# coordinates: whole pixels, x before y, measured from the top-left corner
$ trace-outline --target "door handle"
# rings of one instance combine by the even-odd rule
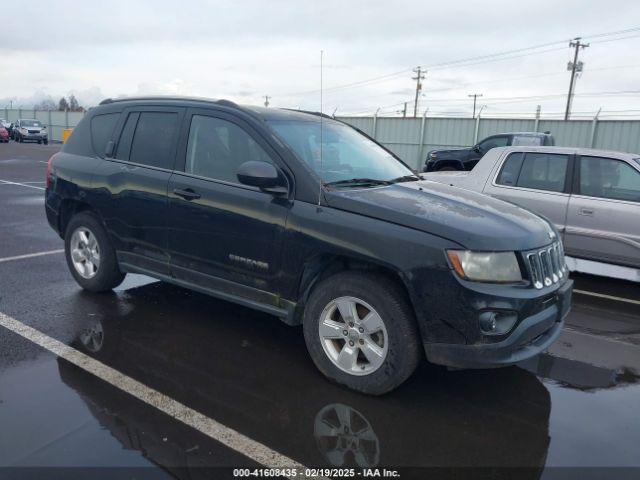
[[[593,216],[594,212],[594,210],[592,209],[584,208],[580,208],[578,212],[578,214],[586,216]]]
[[[174,189],[173,192],[174,194],[183,198],[189,201],[201,198],[201,195],[189,188],[185,189]]]

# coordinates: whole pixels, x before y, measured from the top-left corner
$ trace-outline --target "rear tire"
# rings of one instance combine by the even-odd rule
[[[413,311],[403,290],[386,276],[374,273],[349,271],[336,274],[322,281],[313,289],[305,309],[303,326],[306,345],[312,359],[319,370],[330,380],[367,394],[379,395],[392,391],[412,375],[421,358],[421,343]],[[345,308],[351,314],[343,315]]]
[[[121,284],[126,275],[119,270],[115,252],[106,232],[96,215],[90,212],[82,212],[72,217],[66,229],[65,236],[65,254],[68,266],[75,280],[83,289],[93,292],[102,292],[111,290]]]

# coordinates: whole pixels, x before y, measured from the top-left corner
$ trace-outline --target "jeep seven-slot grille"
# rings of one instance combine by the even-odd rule
[[[563,247],[561,242],[556,242],[549,246],[526,254],[527,263],[533,286],[538,289],[557,283],[567,274],[567,268],[565,262]]]

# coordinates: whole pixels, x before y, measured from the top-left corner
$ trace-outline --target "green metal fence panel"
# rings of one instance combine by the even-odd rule
[[[471,146],[474,142],[477,122],[478,132],[478,140],[497,133],[536,131],[536,119],[507,119],[483,118],[479,120],[470,118],[456,118],[428,117],[424,119],[419,118],[357,117],[340,117],[339,119],[355,126],[372,135],[375,127],[376,139],[399,156],[413,168],[421,168],[428,150]],[[555,138],[557,146],[587,147],[630,152],[640,152],[640,120],[549,120],[540,119],[537,125],[537,132],[549,131]]]

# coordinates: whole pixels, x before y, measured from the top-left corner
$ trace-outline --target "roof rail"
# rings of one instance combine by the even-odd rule
[[[295,109],[291,108],[281,108],[282,110],[286,110],[294,112],[298,112],[312,115],[317,116],[321,116],[324,118],[335,120],[334,117],[331,116],[327,114],[315,111],[311,111]]]
[[[104,105],[118,102],[137,101],[169,100],[197,101],[213,103],[225,106],[240,108],[240,106],[230,100],[222,99],[219,100],[215,99],[200,97],[178,96],[137,96],[134,97],[107,98],[101,101],[98,105]]]

